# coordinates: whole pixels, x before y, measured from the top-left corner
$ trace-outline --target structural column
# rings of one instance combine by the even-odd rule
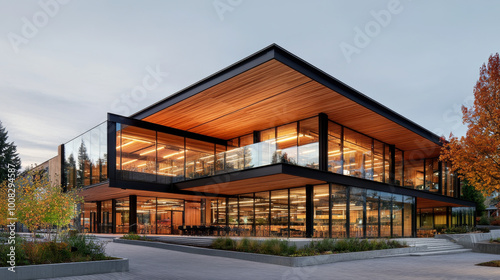
[[[324,171],[328,171],[328,116],[324,113],[320,113],[318,117],[319,121],[319,170]]]
[[[311,185],[306,185],[306,237],[310,239],[313,235],[314,227],[314,209],[313,198],[314,200],[313,193],[313,186]]]
[[[129,198],[129,203],[130,207],[129,212],[129,232],[132,233],[138,233],[137,230],[137,196],[135,195],[130,195]]]

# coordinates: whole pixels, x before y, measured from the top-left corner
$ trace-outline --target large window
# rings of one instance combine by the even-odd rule
[[[270,218],[269,191],[263,192],[255,193],[255,212],[256,236],[262,236],[264,237],[269,236],[269,216]]]
[[[393,194],[381,192],[380,195],[380,236],[383,237],[390,237],[391,235],[391,229],[392,207],[392,195]]]
[[[347,237],[346,234],[346,221],[347,223],[346,214],[346,207],[347,203],[346,194],[346,187],[339,185],[332,185],[332,197],[331,195],[332,203],[332,211],[331,215],[332,223],[332,238],[343,238]]]
[[[393,194],[392,213],[393,224],[392,235],[394,237],[398,237],[402,236],[403,232],[403,207],[404,209],[403,200],[403,196],[401,195]]]
[[[271,236],[288,236],[289,213],[288,209],[289,204],[288,195],[288,188],[283,190],[271,191],[271,207],[270,211],[271,217]]]
[[[183,137],[168,134],[164,133],[158,133],[158,148],[156,152],[158,160],[158,182],[163,183],[167,183],[176,182],[180,181],[184,179],[184,164],[185,160],[184,139]],[[154,151],[150,152],[153,153]]]
[[[289,203],[290,211],[290,237],[305,237],[306,233],[306,187],[300,188],[294,188],[290,189],[290,199]]]
[[[358,188],[351,188],[350,195],[349,213],[350,223],[350,237],[364,237],[364,228],[365,224],[364,222],[365,218],[364,216],[365,202],[366,190]]]
[[[373,177],[372,143],[372,139],[368,137],[353,131],[349,129],[344,129],[344,145],[343,149],[344,161],[344,174],[359,178],[372,179]]]
[[[313,197],[314,205],[314,237],[325,238],[329,237],[329,219],[330,215],[329,208],[329,197],[330,199],[329,190],[329,184],[314,186],[314,199]]]
[[[129,198],[127,197],[128,198],[118,199],[116,201],[116,212],[115,216],[116,224],[116,233],[129,233],[129,214],[130,209]]]
[[[278,158],[277,162],[292,164],[297,164],[297,148],[298,144],[297,129],[297,123],[293,123],[277,127],[277,136],[276,143],[277,147],[276,154]]]
[[[319,139],[318,118],[311,118],[299,122],[298,155],[298,164],[307,167],[317,169],[319,168]]]
[[[156,182],[156,158],[157,154],[156,139],[156,132],[154,131],[132,126],[122,125],[120,141],[117,144],[117,155],[121,155],[120,162],[117,162],[117,170],[121,170],[121,179],[128,180],[136,180],[150,182]]]
[[[247,236],[254,235],[254,203],[253,194],[248,194],[244,195],[239,195],[239,219],[240,235]]]
[[[366,227],[367,237],[379,237],[379,207],[380,203],[379,196],[379,192],[371,190],[367,190],[366,201],[366,208],[367,222]]]
[[[328,171],[335,173],[342,174],[343,167],[342,154],[342,127],[339,125],[329,121],[328,128]]]

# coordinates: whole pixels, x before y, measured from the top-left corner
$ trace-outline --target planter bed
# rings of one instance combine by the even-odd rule
[[[265,263],[294,267],[299,267],[346,261],[365,259],[398,255],[407,255],[425,249],[420,247],[409,247],[393,249],[367,251],[347,253],[322,255],[299,257],[289,257],[242,252],[213,249],[181,245],[150,241],[146,241],[119,239],[113,239],[114,242],[119,243],[157,248],[204,255],[230,258]]]
[[[0,267],[0,279],[5,280],[22,280],[35,279],[52,278],[72,276],[77,276],[93,274],[98,274],[116,272],[124,272],[129,270],[129,260],[125,258],[123,259],[83,262],[63,263],[51,264],[16,266],[14,273],[8,270],[9,267]]]

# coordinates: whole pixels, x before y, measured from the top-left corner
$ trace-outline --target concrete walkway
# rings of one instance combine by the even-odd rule
[[[110,242],[107,246],[108,255],[130,258],[130,272],[114,273],[87,276],[56,278],[60,280],[66,279],[83,280],[97,279],[101,280],[112,279],[146,279],[150,280],[159,279],[212,279],[216,280],[233,279],[294,279],[298,280],[313,279],[385,279],[472,279],[476,280],[485,279],[499,279],[500,268],[496,268],[475,266],[476,263],[500,259],[500,255],[473,253],[466,253],[441,256],[409,257],[393,257],[328,264],[316,266],[295,268],[217,257],[213,257],[138,246],[115,243]]]

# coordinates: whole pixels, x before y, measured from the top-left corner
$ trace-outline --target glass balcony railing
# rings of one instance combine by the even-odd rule
[[[123,180],[150,182],[166,184],[258,167],[278,163],[298,164],[312,168],[317,168],[319,160],[319,144],[315,142],[300,146],[292,146],[281,149],[277,148],[279,140],[273,139],[241,147],[228,147],[202,141],[153,131],[137,127],[121,125],[117,127],[116,166],[116,178]]]

